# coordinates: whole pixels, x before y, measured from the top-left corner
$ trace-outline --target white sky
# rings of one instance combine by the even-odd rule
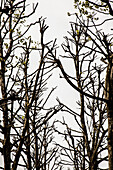
[[[74,10],[74,0],[38,0],[39,4],[35,15],[37,18],[41,16],[46,17],[47,17],[46,22],[49,27],[49,28],[46,34],[48,34],[47,38],[48,37],[51,40],[55,38],[57,38],[59,43],[61,43],[63,39],[61,38],[66,35],[68,30],[69,30],[70,26],[69,24],[70,18],[67,14],[67,12],[73,12]],[[32,0],[30,1],[35,3],[38,1],[36,0],[32,1]]]
[[[37,8],[37,10],[35,14],[35,17],[33,17],[33,21],[35,21],[41,16],[43,16],[44,19],[46,16],[46,23],[49,27],[45,33],[45,42],[48,42],[57,38],[57,45],[60,46],[63,42],[64,41],[63,37],[67,35],[68,35],[67,31],[70,31],[70,23],[68,22],[72,21],[73,17],[69,17],[67,14],[67,12],[74,13],[75,9],[74,8],[74,0],[38,0],[39,4]],[[62,101],[63,103],[63,100],[65,104],[69,104],[68,106],[72,107],[74,101],[75,104],[75,90],[72,89],[65,80],[63,80],[59,79],[59,73],[57,72],[56,71],[54,76],[53,74],[52,81],[51,79],[52,84],[49,83],[49,87],[52,86],[51,88],[57,86],[58,84],[58,87],[56,91],[54,93],[52,101],[50,101],[52,105],[56,100],[57,95]],[[37,26],[31,29],[32,38],[37,40],[37,38],[39,35],[39,30],[37,30]],[[33,65],[37,64],[36,63],[36,57],[34,54]],[[32,4],[34,1],[34,4],[38,1],[36,0],[27,1]],[[60,47],[58,50],[60,53],[61,54],[63,52]],[[67,68],[71,70],[73,68]],[[31,22],[31,18],[30,21],[28,22]],[[54,102],[53,101],[54,99]]]

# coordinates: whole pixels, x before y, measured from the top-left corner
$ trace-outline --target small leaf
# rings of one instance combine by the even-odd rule
[[[12,29],[10,29],[9,32],[14,32],[14,30]]]
[[[23,121],[25,117],[23,115],[22,117]]]
[[[27,63],[25,61],[21,64],[25,65]]]
[[[91,39],[90,35],[88,38],[88,41],[92,40]]]
[[[77,35],[79,35],[79,30],[76,30]]]
[[[8,49],[8,45],[9,44],[5,43],[4,44],[6,48],[7,49]]]

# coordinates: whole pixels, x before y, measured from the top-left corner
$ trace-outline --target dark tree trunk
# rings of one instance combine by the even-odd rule
[[[109,170],[113,170],[113,102],[109,102],[107,105],[108,119],[108,151],[109,165]]]
[[[107,107],[108,123],[108,154],[109,166],[109,170],[113,170],[113,69],[112,64],[113,60],[112,62],[113,59],[110,56],[110,61],[111,61],[108,66],[106,76],[105,92],[105,96],[108,101],[107,103]]]
[[[3,146],[4,162],[4,169],[6,170],[10,170],[10,127],[8,118],[8,114],[7,101],[5,101],[2,106],[3,116],[4,132],[4,142]],[[1,85],[2,99],[8,98],[7,97],[5,83],[5,62],[3,61],[1,61],[1,74],[2,72],[1,77]]]

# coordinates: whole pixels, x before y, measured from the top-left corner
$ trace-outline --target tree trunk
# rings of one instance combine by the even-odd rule
[[[105,90],[105,96],[108,101],[107,104],[107,108],[108,124],[108,154],[109,166],[109,170],[113,170],[113,69],[112,64],[113,60],[112,62],[113,59],[111,57],[110,60],[111,58],[111,62],[108,66],[106,75]]]
[[[26,114],[25,112],[26,116],[26,118],[27,124],[26,122],[27,126],[27,130],[26,131],[28,136],[26,141],[26,145],[27,159],[27,169],[30,170],[31,170],[31,162],[30,147],[30,142],[29,127],[29,103],[28,90],[28,86],[27,75],[28,77],[27,73],[27,69],[29,57],[29,51],[27,51],[27,53],[25,61],[25,68],[24,72],[25,76],[25,95],[26,93],[25,98],[25,106],[26,112],[25,110]]]
[[[10,170],[10,127],[9,123],[8,114],[7,101],[6,101],[2,104],[3,118],[4,134],[4,142],[3,146],[4,162],[4,170]],[[1,61],[1,85],[2,99],[8,98],[7,97],[7,96],[5,84],[5,62],[3,61]]]
[[[109,170],[113,170],[113,100],[111,103],[110,101],[107,105],[108,120],[108,151],[109,165]]]

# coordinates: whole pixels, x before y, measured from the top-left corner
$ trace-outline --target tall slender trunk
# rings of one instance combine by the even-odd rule
[[[40,170],[40,160],[39,155],[38,142],[37,134],[38,134],[36,131],[36,121],[35,123],[36,119],[36,115],[37,115],[36,109],[37,105],[37,101],[35,98],[35,105],[34,109],[33,120],[32,124],[33,128],[34,138],[35,152],[35,162],[36,170]]]
[[[25,105],[26,113],[25,112],[26,116],[27,121],[26,119],[27,123],[27,130],[26,130],[28,137],[27,135],[26,145],[27,159],[27,169],[30,170],[31,170],[31,163],[30,148],[30,142],[29,127],[29,104],[28,89],[27,74],[27,70],[28,62],[29,58],[28,60],[29,56],[29,52],[28,50],[26,54],[28,55],[26,55],[25,64],[25,68],[24,72],[25,76],[25,95],[26,93],[25,98]]]
[[[108,103],[107,106],[108,120],[108,152],[109,166],[109,170],[113,170],[113,101],[112,101]]]
[[[4,141],[3,146],[4,162],[4,168],[5,170],[9,170],[10,168],[10,137],[9,133],[8,120],[7,102],[4,102],[2,105],[3,120],[4,132]],[[5,82],[5,62],[1,59],[3,59],[3,42],[1,32],[1,12],[0,15],[0,58],[1,62],[0,71],[0,84],[1,88],[2,98],[3,99],[7,97],[6,95]]]
[[[7,101],[5,101],[2,105],[3,120],[4,134],[3,152],[4,156],[4,170],[10,170],[10,129],[9,125],[8,116]],[[1,32],[1,15],[0,18],[0,60],[1,64],[0,69],[0,85],[1,87],[2,99],[8,98],[7,97],[5,83],[5,61],[3,59],[3,42]]]
[[[108,124],[108,156],[109,166],[109,170],[113,170],[113,65],[112,67],[113,59],[111,58],[110,57],[110,62],[108,66],[106,74],[105,89],[105,97],[108,101],[107,104],[107,108]]]
[[[4,170],[10,170],[10,127],[9,123],[8,114],[7,101],[6,101],[2,104],[3,118],[4,134],[4,142],[3,146],[4,160]],[[7,96],[5,84],[5,62],[3,61],[1,61],[1,87],[2,99],[8,98],[7,97]]]
[[[44,140],[43,138],[44,146],[44,170],[46,170],[46,166],[47,152],[47,142],[46,144],[47,140],[46,142],[47,133],[46,135],[47,126],[45,121],[44,126]]]

